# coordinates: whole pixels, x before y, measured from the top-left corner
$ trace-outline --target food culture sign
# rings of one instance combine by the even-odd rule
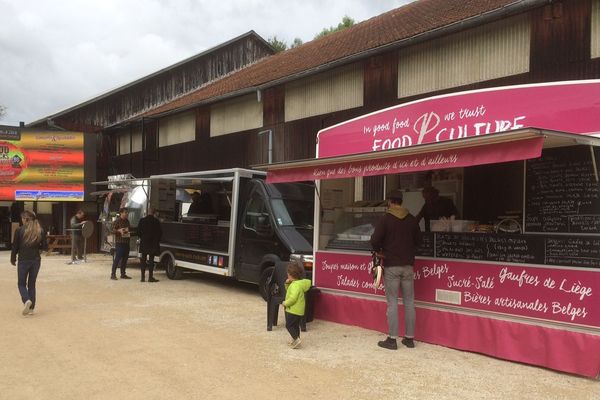
[[[415,281],[415,300],[430,303],[486,311],[585,326],[600,327],[600,309],[596,306],[600,292],[600,273],[594,270],[558,269],[539,267],[471,262],[422,258],[415,261],[414,277]],[[369,272],[372,257],[356,254],[317,252],[315,267],[315,284],[323,288],[385,296],[383,284],[375,288]]]
[[[448,94],[399,105],[373,113],[321,130],[318,137],[318,154],[320,158],[379,151],[486,135],[529,127],[583,134],[600,132],[600,80],[574,81],[504,87]]]

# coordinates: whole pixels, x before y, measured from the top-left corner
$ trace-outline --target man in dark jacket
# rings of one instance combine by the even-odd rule
[[[406,208],[402,207],[403,195],[400,190],[395,190],[388,195],[388,212],[378,221],[371,239],[372,249],[383,257],[384,275],[384,282],[387,304],[387,315],[389,330],[389,335],[386,340],[378,342],[378,346],[389,349],[397,349],[398,325],[398,290],[401,285],[405,317],[405,334],[402,342],[406,347],[414,348],[415,309],[414,304],[414,273],[413,268],[415,257],[416,248],[421,244],[422,236],[416,219]]]
[[[199,192],[197,191],[192,194],[192,202],[188,210],[188,215],[197,214],[213,214],[212,202],[210,194],[206,192]]]
[[[121,279],[130,279],[132,278],[126,275],[126,268],[130,250],[130,224],[128,218],[129,213],[127,208],[121,208],[119,211],[119,217],[113,222],[112,229],[113,233],[115,236],[115,250],[113,263],[111,273],[111,280],[117,280],[116,274],[116,270],[120,265]]]
[[[84,243],[84,239],[82,235],[82,229],[85,222],[84,220],[85,216],[84,211],[80,209],[76,213],[70,220],[70,228],[73,229],[72,234],[73,245],[72,247],[73,251],[71,257],[72,261],[79,260],[83,260],[84,256],[83,253]]]
[[[436,188],[431,186],[423,189],[422,194],[425,203],[416,217],[418,223],[423,217],[425,221],[425,231],[430,232],[430,221],[442,218],[449,218],[458,215],[457,209],[451,199],[439,196],[439,190]]]
[[[147,216],[141,219],[138,226],[138,235],[140,240],[141,266],[141,282],[145,282],[145,272],[147,266],[149,271],[148,282],[158,282],[158,280],[153,277],[154,265],[154,257],[160,253],[160,241],[162,233],[160,222],[154,215],[155,210],[149,207]]]

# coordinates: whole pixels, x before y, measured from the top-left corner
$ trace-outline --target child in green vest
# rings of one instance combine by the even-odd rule
[[[286,281],[286,297],[282,304],[285,310],[286,327],[292,338],[292,341],[289,346],[294,349],[299,347],[301,343],[300,334],[300,323],[305,311],[305,293],[311,288],[311,281],[308,279],[302,279],[304,275],[304,270],[303,266],[296,262],[290,262],[287,268],[288,279]]]

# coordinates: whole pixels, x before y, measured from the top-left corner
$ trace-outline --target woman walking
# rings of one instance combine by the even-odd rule
[[[47,248],[46,235],[39,223],[34,213],[30,211],[25,211],[21,213],[22,226],[17,229],[12,246],[11,259],[11,265],[17,265],[18,277],[18,287],[22,300],[24,304],[23,315],[32,315],[36,302],[36,281],[41,263],[40,251]]]

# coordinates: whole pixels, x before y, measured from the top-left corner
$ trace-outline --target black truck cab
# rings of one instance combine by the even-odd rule
[[[150,177],[150,203],[162,216],[161,262],[171,280],[181,278],[184,269],[200,271],[232,277],[238,280],[258,284],[261,295],[266,299],[265,284],[275,264],[281,261],[298,260],[308,270],[312,270],[313,256],[314,185],[304,183],[268,184],[264,172],[241,169],[223,170],[163,175]]]
[[[266,297],[264,289],[267,278],[271,275],[273,268],[277,262],[293,259],[299,261],[307,267],[312,269],[312,251],[314,211],[314,186],[307,184],[297,183],[267,184],[263,179],[254,179],[248,182],[244,197],[246,206],[240,208],[241,215],[238,230],[236,274],[237,279],[260,284],[261,296]]]

